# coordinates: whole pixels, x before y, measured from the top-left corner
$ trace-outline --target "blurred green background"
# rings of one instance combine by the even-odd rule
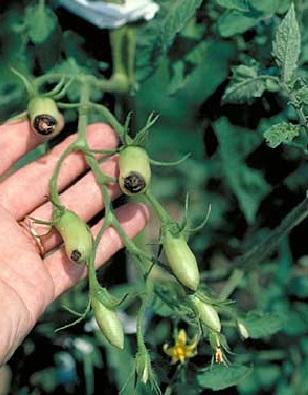
[[[289,0],[230,1],[214,0],[201,2],[193,16],[186,21],[179,34],[171,34],[162,21],[166,22],[171,1],[163,0],[159,16],[147,24],[137,24],[137,71],[138,89],[132,97],[100,97],[100,92],[92,92],[123,120],[129,109],[134,112],[133,123],[141,128],[152,111],[161,115],[151,131],[148,147],[151,157],[160,160],[175,160],[191,151],[191,157],[176,168],[158,167],[154,169],[153,192],[176,219],[183,215],[187,191],[190,195],[192,220],[195,225],[205,216],[210,203],[213,209],[206,227],[191,237],[191,244],[198,257],[200,268],[209,287],[218,292],[222,289],[235,260],[265,238],[305,196],[308,183],[308,165],[299,150],[284,145],[272,150],[264,143],[263,132],[278,120],[295,119],[295,114],[284,98],[276,93],[267,92],[256,100],[241,104],[222,104],[222,97],[231,75],[231,66],[257,58],[262,68],[273,67],[271,49],[275,29],[289,5]],[[224,328],[235,359],[254,367],[253,372],[237,386],[216,393],[237,395],[308,395],[308,308],[306,303],[308,294],[308,252],[307,243],[308,225],[306,220],[293,229],[279,244],[277,249],[260,264],[247,270],[232,297],[245,312],[251,309],[281,313],[285,318],[281,330],[273,336],[242,341],[233,328]],[[53,331],[73,318],[62,307],[63,303],[81,311],[86,304],[86,284],[82,283],[64,295],[50,307],[10,361],[0,380],[3,387],[12,375],[9,393],[14,395],[39,394],[118,394],[130,373],[134,348],[134,308],[123,312],[127,334],[125,351],[121,352],[112,350],[97,331],[91,317],[81,324],[59,333]],[[110,50],[107,31],[102,30],[58,7],[48,17],[45,37],[36,37],[29,10],[36,2],[12,1],[2,5],[0,25],[0,116],[2,121],[23,110],[26,104],[22,86],[10,71],[10,64],[27,74],[39,75],[52,70],[68,70],[71,74],[83,71],[110,74]],[[166,317],[154,315],[154,309],[149,314],[146,335],[163,388],[175,370],[162,350],[163,344],[172,341],[172,324]],[[101,281],[115,293],[124,290],[126,283],[136,279],[129,257],[121,250],[100,273]],[[212,394],[211,390],[202,390],[188,380],[198,366],[209,366],[211,357],[202,346],[186,371],[187,377],[174,384],[176,395]],[[308,17],[308,4],[302,0],[294,3],[301,19],[302,37],[301,74],[307,79],[308,34],[304,27]],[[137,241],[147,249],[158,237],[157,224],[153,220]],[[76,112],[66,111],[67,134],[74,132],[76,125]],[[41,146],[20,162],[19,167],[43,154],[49,147]],[[72,86],[68,93],[68,100],[76,98],[76,87]],[[239,10],[250,2],[255,11]],[[141,386],[136,394],[153,393]],[[122,197],[116,204],[124,202]]]

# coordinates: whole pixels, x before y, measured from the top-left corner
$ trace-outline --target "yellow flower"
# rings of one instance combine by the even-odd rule
[[[172,359],[171,363],[174,364],[179,361],[182,363],[187,359],[191,358],[197,354],[196,348],[198,343],[197,339],[194,340],[191,344],[187,344],[187,334],[185,330],[181,329],[178,333],[175,340],[175,344],[173,347],[169,347],[169,345],[165,344],[163,348],[165,353],[171,357]]]

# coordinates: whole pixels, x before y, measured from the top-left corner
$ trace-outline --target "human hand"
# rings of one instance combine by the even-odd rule
[[[35,325],[39,317],[53,300],[79,281],[86,273],[85,266],[73,264],[67,257],[63,247],[53,250],[61,244],[61,238],[55,230],[40,237],[44,253],[42,257],[39,248],[26,219],[28,216],[47,221],[51,219],[52,205],[47,199],[48,191],[48,183],[58,159],[64,149],[76,136],[71,136],[55,147],[50,153],[7,176],[7,172],[16,161],[33,148],[41,143],[41,139],[33,134],[28,122],[0,125],[0,181],[0,230],[0,326],[1,330],[0,345],[0,365],[8,360],[23,339]],[[74,152],[65,159],[58,182],[60,197],[63,205],[79,214],[83,220],[88,221],[103,208],[103,204],[99,187],[96,183],[91,171],[79,178],[88,169],[82,154]],[[145,225],[148,219],[148,210],[143,204],[126,204],[115,210],[124,230],[133,238]],[[90,147],[96,149],[113,149],[117,143],[117,138],[109,126],[102,124],[93,124],[88,127],[87,132]],[[100,266],[122,246],[121,239],[113,228],[108,228],[104,234],[97,252],[96,266]],[[117,159],[113,157],[104,163],[102,167],[108,176],[117,176]],[[112,200],[121,194],[118,185],[111,185],[109,191]],[[41,235],[46,233],[46,226],[32,224],[32,230]],[[101,226],[101,222],[92,227],[94,236]]]

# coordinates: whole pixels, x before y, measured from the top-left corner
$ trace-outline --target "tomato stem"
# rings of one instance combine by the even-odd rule
[[[144,193],[145,200],[146,199],[147,200],[149,204],[153,207],[156,213],[163,225],[166,225],[173,222],[171,218],[167,212],[164,208],[159,202],[153,194],[148,190]]]
[[[121,123],[116,119],[106,106],[99,104],[93,103],[91,102],[90,104],[92,108],[100,112],[107,122],[114,130],[118,135],[122,143],[125,143],[126,140],[128,144],[132,142],[132,138],[128,136],[125,135],[125,129]]]

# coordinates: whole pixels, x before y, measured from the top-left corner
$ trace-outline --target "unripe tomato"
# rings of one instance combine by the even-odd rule
[[[146,352],[142,353],[137,353],[135,360],[136,371],[137,375],[144,384],[146,384],[148,380],[151,373],[151,363],[149,354]]]
[[[141,147],[135,146],[127,146],[120,152],[119,163],[120,174],[119,178],[119,182],[121,190],[126,194],[132,196],[141,193],[145,192],[150,182],[151,176],[151,172],[150,161],[147,153],[145,149]]]
[[[31,99],[28,105],[28,112],[30,120],[32,130],[38,135],[47,139],[53,138],[58,135],[64,126],[64,120],[63,116],[59,111],[55,101],[51,98],[38,96]]]
[[[219,316],[215,308],[211,305],[204,302],[194,295],[193,296],[192,294],[191,299],[195,307],[198,312],[200,320],[204,325],[213,330],[216,332],[220,332],[221,330],[221,324]]]
[[[61,235],[64,242],[65,250],[68,257],[72,262],[79,263],[87,263],[87,260],[92,252],[93,240],[91,232],[87,224],[83,222],[79,216],[71,210],[65,209],[64,212],[59,215],[59,213],[56,208],[56,217],[54,223],[55,228],[58,230]]]
[[[198,288],[200,280],[200,276],[197,263],[196,258],[194,254],[190,248],[187,242],[180,233],[177,237],[167,231],[164,236],[163,241],[163,246],[167,261],[174,274],[180,283],[190,289],[194,291]]]
[[[109,309],[105,306],[94,296],[91,301],[91,305],[93,309],[98,325],[100,329],[110,344],[122,350],[124,346],[124,332],[122,324],[118,316],[115,311]]]

